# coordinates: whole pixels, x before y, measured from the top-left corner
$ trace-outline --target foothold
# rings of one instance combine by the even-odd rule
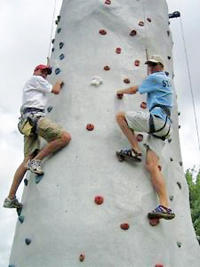
[[[146,102],[142,102],[140,106],[142,109],[146,109],[147,107],[147,103]]]
[[[181,114],[181,112],[178,112],[178,116],[182,115]]]
[[[171,56],[168,56],[169,61],[171,58]]]
[[[107,71],[111,70],[110,69],[110,67],[108,66],[104,66],[104,70]]]
[[[137,35],[137,31],[136,30],[132,30],[129,35],[132,36],[133,36]]]
[[[60,33],[61,32],[61,28],[58,28],[57,33]]]
[[[49,113],[53,110],[53,106],[51,106],[47,107],[48,114]]]
[[[170,35],[170,31],[168,29],[167,34],[169,37]]]
[[[62,49],[64,45],[64,43],[62,42],[59,43],[59,48]]]
[[[158,166],[159,171],[162,171],[162,167],[163,166],[159,165]]]
[[[169,72],[165,71],[165,73],[168,77],[169,76]]]
[[[115,51],[117,54],[121,54],[121,48],[119,47],[118,48],[117,47]]]
[[[162,264],[156,264],[155,267],[164,267],[164,265]]]
[[[129,224],[128,223],[124,223],[120,225],[120,228],[123,230],[128,230],[129,228]]]
[[[52,39],[52,44],[54,44],[55,40],[56,39]]]
[[[107,33],[106,30],[102,29],[100,31],[99,29],[99,34],[104,35],[108,34]]]
[[[124,83],[129,84],[130,82],[131,81],[127,78],[125,78],[124,81]]]
[[[181,127],[181,125],[179,125],[178,128],[179,130]]]
[[[59,56],[60,60],[63,60],[65,56],[63,55],[65,54],[62,54]]]
[[[182,189],[182,186],[180,182],[177,182],[177,184],[180,190]]]
[[[96,196],[94,200],[97,205],[99,205],[103,204],[104,200],[105,199],[101,196]]]
[[[160,222],[161,221],[157,218],[153,218],[155,219],[149,219],[149,224],[154,227],[155,226],[157,226]]]
[[[55,48],[52,48],[52,52],[56,51],[55,50]]]
[[[80,254],[79,258],[80,262],[83,262],[85,259],[85,254]]]
[[[89,131],[93,131],[94,129],[94,125],[92,124],[87,124],[86,129]]]
[[[57,75],[61,72],[60,68],[56,68],[55,71],[56,76]]]
[[[139,60],[135,60],[135,64],[134,62],[135,66],[139,67],[137,66],[140,66],[140,61]]]
[[[182,168],[183,165],[183,162],[180,161],[179,164]]]
[[[35,178],[35,183],[37,184],[42,180],[43,176],[44,175],[36,175]]]
[[[123,94],[119,94],[118,92],[117,97],[118,99],[122,99],[123,98]]]
[[[144,22],[142,21],[141,21],[137,24],[140,26],[144,26]]]
[[[111,5],[111,0],[106,0],[105,3],[107,5]]]
[[[138,142],[142,142],[143,140],[143,135],[142,134],[138,134],[137,136],[137,140]]]
[[[170,137],[168,140],[168,143],[171,143],[172,141],[172,139]]]
[[[170,161],[173,162],[173,158],[170,158]]]
[[[22,224],[24,221],[24,219],[25,217],[21,215],[18,217],[19,222]]]
[[[173,201],[174,200],[174,196],[172,195],[170,196],[169,197],[170,201]]]
[[[180,249],[182,247],[182,243],[179,241],[178,240],[177,245]]]
[[[96,87],[100,86],[103,82],[102,78],[97,76],[94,76],[91,81],[90,85],[96,86]]]
[[[25,178],[24,181],[25,186],[28,186],[28,179]]]
[[[26,245],[30,245],[31,243],[31,239],[27,238],[25,240]]]
[[[152,22],[151,18],[147,18],[148,23],[149,22]]]
[[[61,17],[61,15],[58,15],[57,17],[58,23],[60,21]]]

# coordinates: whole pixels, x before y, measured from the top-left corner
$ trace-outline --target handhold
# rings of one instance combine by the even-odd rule
[[[171,58],[171,56],[168,56],[169,61]]]
[[[179,130],[181,127],[181,125],[179,125],[178,128]]]
[[[64,45],[64,43],[62,42],[59,43],[59,48],[62,49]]]
[[[180,182],[177,182],[177,184],[180,190],[182,189],[182,186]]]
[[[140,26],[144,26],[144,22],[142,21],[141,21],[137,24]]]
[[[106,30],[102,29],[100,31],[99,29],[99,34],[104,35],[108,34],[107,33]]]
[[[137,136],[137,140],[138,142],[142,142],[143,140],[143,135],[142,134],[138,134]]]
[[[27,238],[25,240],[26,245],[30,245],[31,243],[31,239]]]
[[[55,20],[55,24],[57,25],[58,24],[58,20]]]
[[[146,102],[142,102],[140,106],[142,109],[146,109],[147,107],[147,103]]]
[[[99,205],[103,204],[104,200],[105,199],[101,196],[96,196],[94,200],[97,205]]]
[[[106,5],[110,5],[111,4],[111,0],[106,0],[105,3]]]
[[[121,229],[124,230],[128,230],[129,228],[129,224],[128,223],[124,223],[120,225]]]
[[[58,28],[57,33],[60,33],[61,32],[61,28]]]
[[[152,22],[151,18],[147,18],[148,23],[149,22]]]
[[[104,66],[104,70],[107,71],[111,70],[110,69],[110,67],[108,66]]]
[[[22,225],[23,221],[24,223],[24,216],[20,215],[18,218],[18,219]]]
[[[155,267],[164,267],[164,265],[162,264],[156,264]]]
[[[36,175],[35,178],[35,183],[37,184],[42,180],[43,176],[44,175]]]
[[[79,258],[80,262],[83,262],[85,259],[85,254],[80,254]]]
[[[28,186],[28,179],[25,178],[24,181],[25,186]]]
[[[140,66],[140,61],[139,60],[135,60],[135,66],[138,66],[136,67]]]
[[[183,165],[183,162],[180,161],[179,164],[182,168]]]
[[[116,48],[116,51],[114,51],[118,54],[121,54],[121,48],[120,47]]]
[[[182,115],[181,114],[181,112],[178,112],[178,116]]]
[[[60,21],[61,17],[61,15],[58,15],[57,17],[58,23]]]
[[[170,31],[168,29],[167,34],[169,37],[170,35]]]
[[[165,73],[168,77],[169,76],[169,72],[165,71]]]
[[[124,83],[129,84],[130,82],[131,81],[127,78],[125,78],[124,81]]]
[[[97,76],[94,76],[92,79],[91,83],[89,84],[95,86],[97,87],[100,86],[103,82],[102,78]]]
[[[117,96],[118,99],[122,99],[123,98],[123,94],[118,93]]]
[[[52,44],[54,44],[55,40],[56,39],[52,39]]]
[[[54,106],[51,106],[47,107],[48,114],[49,113],[52,111],[53,107]]]
[[[55,48],[52,48],[52,52],[56,51],[55,50]]]
[[[158,166],[159,171],[162,171],[162,167],[163,166],[159,165]]]
[[[173,201],[174,200],[174,196],[172,195],[170,196],[169,197],[170,201]]]
[[[173,162],[173,158],[170,158],[170,161]]]
[[[180,249],[182,247],[182,243],[179,241],[177,241],[177,245]]]
[[[171,143],[172,141],[172,139],[170,137],[168,140],[168,143]]]
[[[57,75],[61,72],[60,68],[56,68],[55,71],[56,76]]]
[[[65,56],[63,55],[65,54],[62,54],[59,56],[60,60],[63,60]]]
[[[89,131],[93,131],[94,127],[94,125],[92,124],[87,124],[86,129]]]
[[[137,31],[136,30],[132,30],[129,35],[131,36],[135,36],[137,33]]]

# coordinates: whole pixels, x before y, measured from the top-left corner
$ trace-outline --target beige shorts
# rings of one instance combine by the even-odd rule
[[[43,118],[39,119],[37,127],[37,133],[39,134],[32,135],[28,137],[26,136],[24,136],[24,155],[25,157],[29,156],[33,154],[37,151],[40,150],[40,137],[44,138],[47,142],[60,138],[62,134],[65,130],[60,126],[49,119],[45,117],[41,117]]]

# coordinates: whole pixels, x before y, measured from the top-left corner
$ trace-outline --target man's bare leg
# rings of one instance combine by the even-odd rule
[[[158,195],[159,200],[160,204],[168,208],[168,206],[169,206],[167,193],[166,186],[163,175],[162,174],[158,167],[159,163],[159,159],[155,152],[150,149],[147,150],[146,159],[146,167],[149,172],[150,172],[152,184]]]
[[[129,128],[129,127],[126,120],[125,115],[125,113],[123,112],[119,112],[116,116],[117,121],[122,131],[125,135],[129,141],[132,147],[136,152],[141,153],[141,150],[138,144],[138,142],[135,135],[133,130]]]

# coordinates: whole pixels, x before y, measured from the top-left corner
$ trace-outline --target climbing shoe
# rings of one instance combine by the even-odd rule
[[[27,169],[34,173],[38,175],[42,175],[44,174],[44,170],[43,172],[41,165],[42,164],[41,160],[37,160],[33,159],[34,160],[30,160],[27,165]]]
[[[170,220],[175,218],[175,214],[172,211],[172,210],[161,205],[159,205],[159,206],[155,208],[152,212],[148,213],[148,218],[151,219],[163,219]]]
[[[23,207],[24,206],[20,203],[19,202],[16,197],[13,199],[11,199],[7,197],[4,201],[3,206],[5,208],[16,208],[18,209]]]
[[[116,154],[119,159],[121,159],[121,161],[127,159],[133,160],[139,162],[143,161],[142,160],[142,153],[139,153],[133,149],[122,149],[124,150],[117,151]]]

